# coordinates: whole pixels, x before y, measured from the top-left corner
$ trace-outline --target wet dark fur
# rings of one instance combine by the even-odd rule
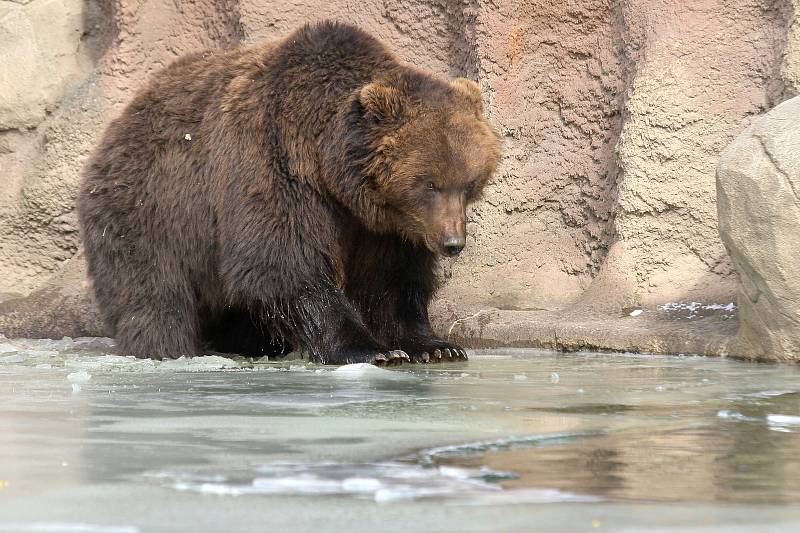
[[[183,57],[157,75],[109,127],[87,166],[79,200],[80,220],[97,302],[122,354],[159,358],[196,354],[207,348],[255,355],[286,351],[287,343],[307,350],[316,361],[337,363],[373,361],[378,353],[400,348],[416,359],[423,352],[452,345],[432,334],[426,309],[435,290],[436,250],[431,247],[435,226],[450,223],[432,209],[414,214],[415,178],[400,168],[419,154],[403,147],[399,128],[413,116],[451,116],[457,109],[486,146],[464,146],[464,150],[487,152],[474,178],[450,185],[463,188],[462,204],[475,198],[493,170],[499,154],[495,137],[489,138],[475,86],[449,83],[400,63],[383,45],[362,31],[342,24],[323,23],[304,27],[280,42],[229,51],[207,51]],[[433,135],[442,127],[419,119],[407,135]]]

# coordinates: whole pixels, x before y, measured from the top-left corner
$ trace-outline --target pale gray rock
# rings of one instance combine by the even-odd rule
[[[717,170],[718,212],[721,237],[739,274],[740,329],[736,346],[737,355],[763,360],[800,360],[800,264],[798,260],[800,248],[800,96],[778,105],[736,138],[722,154]]]

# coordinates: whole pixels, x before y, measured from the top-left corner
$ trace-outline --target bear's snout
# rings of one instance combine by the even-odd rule
[[[451,257],[455,257],[462,251],[465,246],[465,235],[450,235],[445,237],[443,243],[443,251],[444,255]]]
[[[455,257],[464,249],[466,242],[466,197],[459,190],[455,189],[438,195],[432,207],[433,215],[432,227],[436,229],[439,251],[442,256]]]

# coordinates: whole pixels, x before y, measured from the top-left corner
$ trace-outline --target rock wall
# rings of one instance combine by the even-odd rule
[[[617,155],[621,170],[616,227],[627,252],[624,258],[636,275],[635,291],[643,305],[672,300],[729,301],[735,282],[728,257],[718,238],[715,202],[714,172],[719,153],[753,116],[764,112],[786,97],[780,70],[787,29],[792,10],[776,1],[770,8],[759,2],[671,1],[633,0],[626,3],[623,38],[626,54],[634,68],[625,108],[625,118]]]
[[[455,316],[470,308],[531,309],[592,309],[615,313],[630,305],[650,307],[670,301],[730,302],[735,292],[735,276],[717,232],[714,169],[719,152],[758,115],[800,89],[800,24],[795,12],[799,0],[760,2],[749,0],[567,0],[559,3],[541,0],[357,0],[200,0],[173,2],[157,0],[0,0],[0,298],[31,293],[80,250],[74,205],[80,167],[107,122],[153,72],[187,51],[205,47],[227,47],[281,37],[303,22],[331,18],[357,23],[391,44],[401,58],[444,75],[470,77],[481,84],[490,118],[504,137],[504,161],[484,201],[471,210],[468,247],[458,260],[445,266],[446,284],[438,307]]]

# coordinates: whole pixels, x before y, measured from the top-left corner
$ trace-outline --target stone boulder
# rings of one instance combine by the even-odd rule
[[[800,97],[796,97],[777,106],[737,137],[722,154],[717,170],[717,200],[720,234],[739,274],[738,302],[740,307],[740,327],[734,355],[761,360],[800,360],[800,262],[797,257],[800,246]]]

